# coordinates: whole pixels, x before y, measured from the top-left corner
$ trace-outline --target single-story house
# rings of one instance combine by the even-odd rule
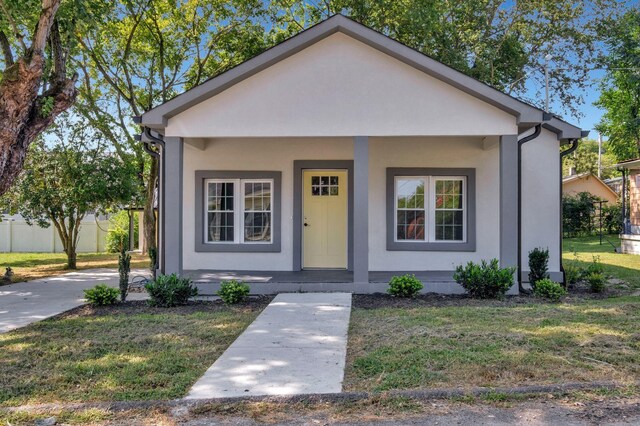
[[[621,241],[621,249],[623,253],[640,254],[640,158],[619,163],[617,166],[623,171],[622,182],[622,205],[624,221],[624,232],[620,235]]]
[[[617,203],[618,197],[617,193],[601,179],[589,172],[586,173],[574,174],[563,178],[562,185],[563,195],[569,195],[574,196],[582,192],[589,192],[595,199],[606,201],[606,205],[614,205]]]
[[[344,16],[335,15],[138,117],[145,130],[141,141],[158,146],[162,157],[160,272],[189,274],[203,288],[234,276],[251,282],[253,292],[340,290],[359,292],[384,291],[391,274],[414,273],[425,282],[425,291],[458,292],[463,291],[451,278],[456,265],[498,258],[502,266],[521,266],[520,276],[527,276],[528,252],[535,247],[549,248],[551,278],[561,281],[561,144],[576,145],[587,134],[577,127],[491,87]]]

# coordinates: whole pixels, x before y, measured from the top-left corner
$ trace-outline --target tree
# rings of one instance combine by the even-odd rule
[[[468,0],[464,1],[438,0],[427,1],[423,0],[325,0],[321,2],[281,0],[274,0],[272,10],[276,24],[272,32],[275,39],[280,40],[336,12],[340,12],[452,67],[507,93],[519,96],[538,106],[543,107],[545,57],[549,54],[549,74],[551,98],[567,112],[575,116],[579,116],[579,105],[583,101],[580,92],[590,85],[589,73],[597,60],[599,36],[596,26],[600,20],[615,16],[622,7],[621,3],[614,0],[520,0],[516,1],[498,0]],[[524,97],[531,87],[537,87],[534,98]]]
[[[28,224],[36,224],[42,227],[55,226],[67,257],[67,268],[76,269],[76,252],[81,222],[88,213],[94,212],[99,213],[131,201],[137,192],[136,183],[131,167],[117,157],[104,151],[104,142],[99,143],[95,146],[88,146],[84,141],[92,140],[91,129],[81,122],[70,124],[70,129],[66,130],[61,126],[57,128],[51,140],[35,142],[31,146],[25,165],[25,169],[9,192],[0,198],[0,202],[13,213],[19,213],[25,218]]]
[[[67,76],[67,65],[68,51],[62,35],[71,30],[72,19],[60,19],[55,16],[62,0],[43,0],[39,9],[37,0],[0,0],[0,47],[2,51],[2,58],[0,62],[0,195],[6,192],[22,169],[29,146],[45,129],[51,125],[56,117],[72,105],[76,96],[75,83],[77,76]]]
[[[618,20],[610,20],[603,23],[601,31],[604,35],[608,53],[603,58],[603,64],[607,69],[606,75],[601,84],[601,95],[596,104],[606,110],[597,128],[608,137],[611,150],[619,161],[640,157],[640,9],[636,8],[629,11]]]
[[[568,176],[572,167],[577,174],[590,173],[596,177],[598,174],[598,142],[591,139],[585,139],[579,142],[578,148],[574,152],[564,159],[563,164],[563,176]],[[611,144],[607,141],[603,141],[602,145],[601,168],[601,178],[606,179],[621,175],[614,166],[617,162],[615,155],[610,152]]]
[[[131,0],[111,3],[111,8],[102,15],[101,24],[77,35],[80,53],[77,64],[81,74],[77,111],[112,144],[117,155],[134,163],[137,175],[145,194],[144,217],[144,233],[147,251],[155,249],[156,222],[154,207],[159,164],[147,155],[133,136],[141,131],[131,119],[170,99],[181,92],[201,83],[206,79],[256,54],[265,48],[264,29],[260,22],[262,2],[258,0]]]

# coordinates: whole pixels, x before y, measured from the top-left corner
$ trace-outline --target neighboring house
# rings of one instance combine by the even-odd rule
[[[526,277],[529,251],[536,247],[549,248],[551,277],[561,281],[560,200],[561,196],[560,145],[577,142],[586,132],[482,83],[343,16],[336,15],[228,71],[145,113],[138,121],[146,128],[142,141],[162,146],[164,174],[161,196],[160,270],[165,273],[185,273],[202,282],[238,277],[269,284],[252,284],[252,291],[317,290],[384,291],[390,275],[411,272],[426,280],[424,291],[461,292],[461,288],[451,280],[456,265],[497,258],[503,266],[521,266]],[[522,147],[522,194],[518,191],[519,140],[538,129],[540,133]],[[519,198],[522,202],[521,231],[518,219]]]
[[[619,163],[617,166],[623,170],[622,189],[624,224],[624,232],[620,235],[621,241],[621,248],[624,253],[640,254],[640,158]]]
[[[603,182],[613,190],[618,196],[619,197],[622,192],[622,180],[623,180],[621,176],[613,178],[605,179]]]
[[[43,228],[36,225],[29,225],[22,216],[3,214],[0,223],[0,252],[43,252],[58,253],[63,252],[63,245],[53,224],[47,228]],[[89,214],[82,220],[77,250],[79,252],[105,252],[105,242],[109,221],[103,216],[99,216],[97,222],[94,214]]]
[[[593,195],[597,199],[607,201],[606,205],[615,205],[617,202],[618,196],[616,192],[598,177],[588,172],[586,173],[576,174],[569,176],[563,178],[563,194],[574,196],[582,192],[587,192]]]

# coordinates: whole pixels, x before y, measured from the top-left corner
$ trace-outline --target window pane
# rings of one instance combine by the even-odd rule
[[[464,227],[463,180],[452,178],[450,179],[437,179],[435,183],[435,239],[442,241],[463,241]]]
[[[421,179],[397,179],[396,183],[397,205],[398,208],[416,208],[420,209],[424,208],[424,181]]]
[[[233,212],[208,212],[208,241],[212,242],[227,241],[234,241],[234,216]]]
[[[271,231],[272,227],[271,220],[271,196],[272,186],[270,182],[245,182],[245,189],[244,212],[243,216],[244,242],[267,242],[271,241]]]
[[[271,212],[246,212],[244,216],[244,242],[267,242],[271,241]]]
[[[397,212],[397,231],[396,238],[399,240],[424,240],[425,234],[425,212],[420,210],[401,210]]]

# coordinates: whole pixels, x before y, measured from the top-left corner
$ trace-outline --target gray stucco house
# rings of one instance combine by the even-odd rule
[[[460,292],[450,276],[456,265],[497,257],[504,266],[523,265],[521,275],[526,276],[527,252],[537,246],[550,248],[550,269],[553,279],[562,280],[560,224],[561,174],[560,145],[574,144],[587,134],[579,128],[505,94],[343,16],[337,14],[257,56],[145,113],[139,120],[145,128],[144,143],[161,146],[163,170],[161,193],[160,271],[192,275],[204,288],[230,276],[249,280],[255,291],[315,290],[382,291],[391,274],[413,272],[425,281],[425,291]]]

